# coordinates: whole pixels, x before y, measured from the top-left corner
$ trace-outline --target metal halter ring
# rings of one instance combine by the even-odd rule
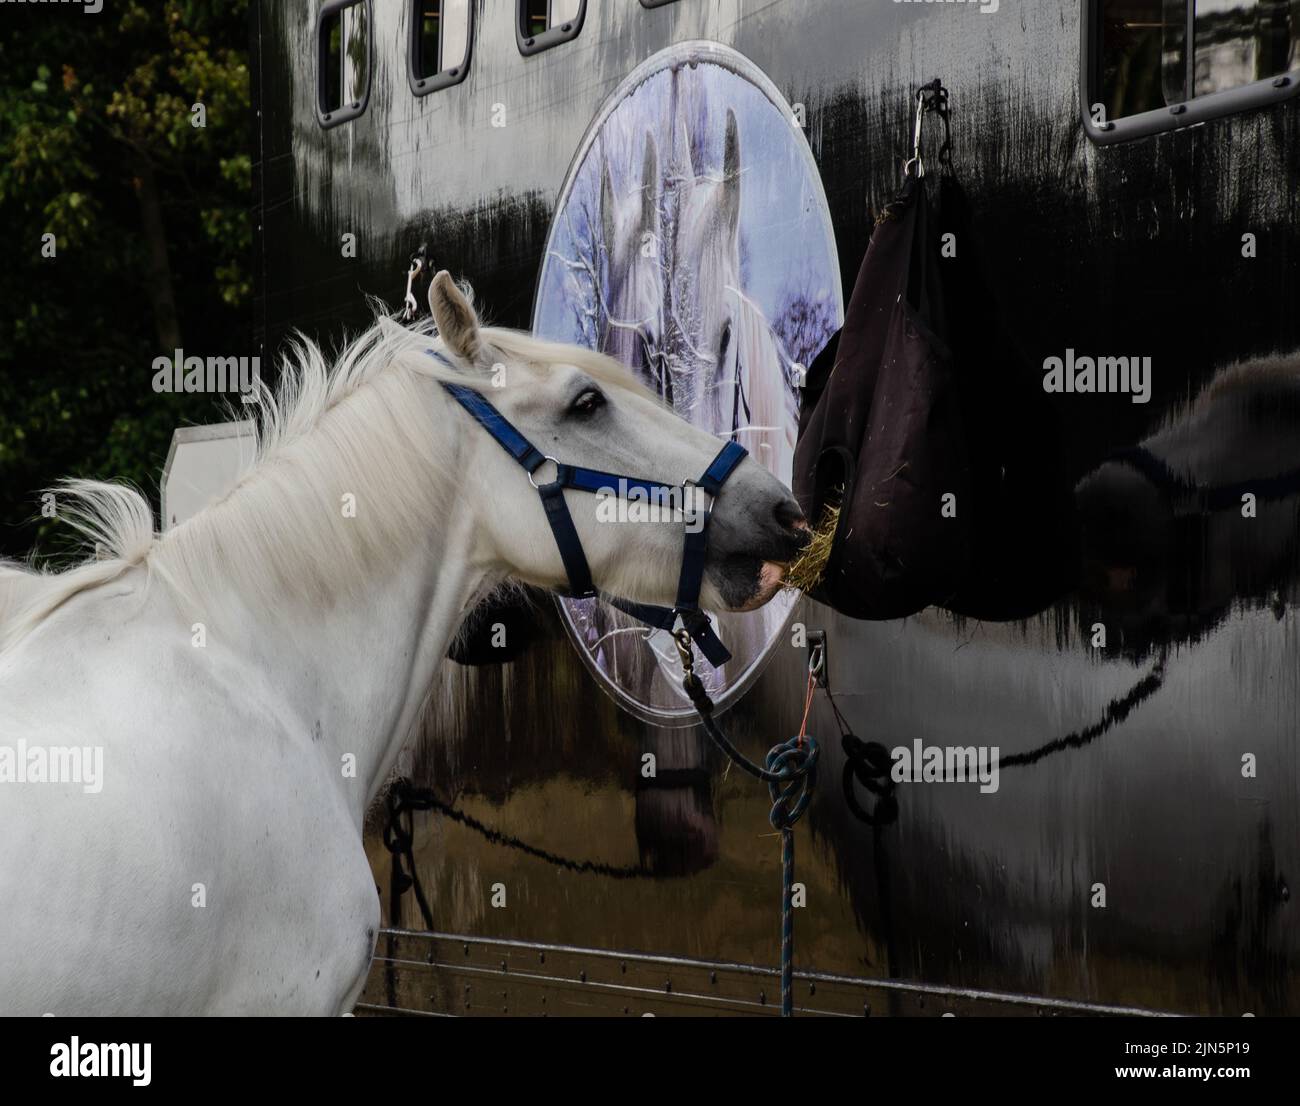
[[[679,628],[671,632],[678,651],[680,661],[687,676],[693,673],[694,663],[692,641],[689,631],[684,628]]]
[[[682,495],[682,515],[689,524],[692,519],[694,492],[700,492],[702,500],[700,506],[701,513],[706,519],[711,513],[714,502],[714,497],[704,490],[696,480],[686,479],[681,483]]]
[[[556,466],[557,474],[557,479],[560,465],[557,459],[549,455],[544,455],[543,463],[550,462]],[[534,475],[537,469],[535,469],[527,474],[529,482],[535,490],[540,488],[539,484],[535,481]],[[538,469],[542,468],[539,464]]]

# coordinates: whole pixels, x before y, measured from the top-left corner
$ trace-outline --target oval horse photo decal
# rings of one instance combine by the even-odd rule
[[[714,43],[692,42],[670,47],[638,67],[611,96],[588,130],[559,195],[539,279],[532,329],[538,337],[597,348],[621,361],[681,416],[723,438],[737,441],[782,482],[790,482],[797,427],[799,374],[842,323],[843,304],[834,238],[819,174],[795,114],[768,79],[741,54]],[[565,622],[584,660],[615,699],[636,715],[663,724],[693,725],[697,719],[680,687],[680,668],[671,635],[645,627],[599,599],[560,601]],[[699,671],[718,706],[732,702],[756,676],[789,617],[795,597],[787,592],[756,612],[709,616],[733,658],[716,669],[699,657]]]

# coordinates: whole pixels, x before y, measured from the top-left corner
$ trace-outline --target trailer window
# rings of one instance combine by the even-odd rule
[[[331,127],[357,117],[365,110],[371,82],[372,58],[371,26],[369,0],[336,0],[321,7],[317,22],[317,115],[322,126]]]
[[[517,0],[517,18],[516,22],[517,42],[521,53],[526,55],[536,53],[572,39],[580,32],[585,16],[586,0]]]
[[[453,85],[464,79],[467,72],[471,45],[472,0],[412,0],[412,14],[409,73],[412,92],[422,95]]]
[[[1100,26],[1101,100],[1109,120],[1163,107],[1185,99],[1185,17],[1179,0],[1102,0]]]
[[[1136,137],[1262,105],[1294,94],[1300,74],[1300,0],[1094,0],[1086,7],[1083,47],[1085,94],[1090,135],[1097,140],[1110,131],[1116,137]]]
[[[1283,74],[1300,67],[1300,3],[1295,0],[1195,0],[1194,94],[1199,97]]]

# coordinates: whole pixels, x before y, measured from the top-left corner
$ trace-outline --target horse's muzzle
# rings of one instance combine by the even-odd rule
[[[772,512],[771,521],[759,526],[750,551],[723,557],[716,573],[718,588],[729,608],[738,611],[754,610],[766,604],[780,591],[786,570],[810,540],[811,531],[796,501],[787,494],[777,502]]]

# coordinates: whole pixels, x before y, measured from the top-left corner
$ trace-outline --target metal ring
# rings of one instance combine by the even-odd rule
[[[809,674],[815,679],[821,676],[825,668],[825,647],[821,644],[816,644],[810,652],[810,656],[808,668]]]
[[[543,466],[539,464],[537,468],[527,474],[531,485],[535,490],[541,490],[534,477],[534,473]],[[543,464],[548,461],[552,463],[556,466],[558,480],[560,464],[557,459],[549,455],[544,455],[543,460]]]
[[[682,513],[689,518],[691,494],[692,489],[702,491],[705,501],[702,505],[702,514],[706,520],[711,516],[712,507],[716,501],[716,496],[710,495],[697,481],[688,478],[682,481],[680,486],[683,492]]]

